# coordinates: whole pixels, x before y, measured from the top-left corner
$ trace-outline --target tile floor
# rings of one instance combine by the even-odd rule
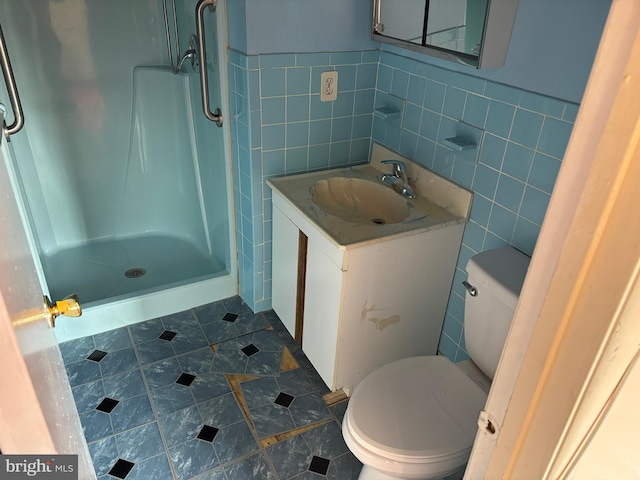
[[[98,479],[161,480],[327,479],[356,479],[362,466],[349,451],[341,436],[340,423],[346,407],[346,400],[328,407],[322,395],[330,392],[273,311],[253,314],[238,296],[187,311],[64,343],[60,346]]]

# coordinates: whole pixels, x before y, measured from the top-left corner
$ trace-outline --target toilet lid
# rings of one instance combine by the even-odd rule
[[[384,457],[401,461],[420,461],[428,458],[468,454],[475,438],[478,414],[484,407],[487,398],[486,393],[449,360],[442,356],[420,356],[408,358],[391,363],[375,371],[364,379],[356,388],[349,402],[347,413],[351,433],[368,448]]]

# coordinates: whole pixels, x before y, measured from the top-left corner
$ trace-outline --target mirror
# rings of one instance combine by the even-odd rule
[[[517,0],[374,0],[373,39],[480,68],[503,66],[517,7]]]

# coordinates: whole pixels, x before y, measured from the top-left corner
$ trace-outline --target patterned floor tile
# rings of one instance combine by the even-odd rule
[[[101,378],[100,366],[95,362],[84,359],[73,363],[66,364],[65,367],[69,381],[72,387],[78,386],[90,382],[97,380]]]
[[[211,323],[221,320],[224,315],[228,313],[226,308],[222,302],[215,302],[213,303],[197,307],[193,309],[195,315],[197,319],[201,325],[205,325]]]
[[[278,443],[267,449],[267,454],[272,460],[281,480],[291,479],[318,478],[318,476],[343,480],[357,479],[360,471],[361,465],[348,449],[342,438],[340,428],[336,422],[330,422],[315,428],[309,431]]]
[[[197,439],[194,439],[169,449],[169,455],[178,479],[179,480],[186,480],[213,469],[218,466],[219,463],[217,459],[212,445],[208,442]]]
[[[159,421],[165,440],[170,448],[186,442],[195,438],[202,427],[204,423],[196,406],[192,406],[183,410],[161,417]]]
[[[330,408],[330,409],[332,413],[340,425],[341,425],[348,405],[348,401],[343,401],[331,407]]]
[[[257,408],[274,402],[281,390],[275,378],[267,377],[269,378],[262,378],[242,383],[241,386],[248,408],[251,409]]]
[[[193,310],[189,310],[162,317],[160,319],[165,329],[178,332],[184,330],[184,329],[191,330],[199,326],[198,320]]]
[[[356,479],[361,466],[342,442],[339,426],[347,401],[327,409],[321,396],[329,390],[273,311],[254,314],[238,296],[198,308],[64,343],[60,347],[98,479],[211,480],[310,478]],[[257,440],[287,432],[281,440],[264,449]],[[296,358],[282,372],[284,346]],[[302,433],[293,430],[319,422],[324,424]],[[229,384],[240,385],[239,399],[235,397]],[[246,406],[241,409],[238,402],[243,399]],[[230,374],[244,376],[226,378]]]
[[[336,422],[330,422],[304,433],[301,435],[313,453],[315,455],[330,459],[336,458],[350,451],[349,450],[343,439],[340,427]]]
[[[141,372],[139,368],[128,372],[104,378],[102,381],[104,388],[105,396],[111,397],[111,398],[126,399],[140,395],[145,394],[146,391]]]
[[[98,334],[93,336],[94,343],[96,348],[107,352],[111,351],[124,349],[132,346],[131,338],[127,327],[121,328]]]
[[[135,463],[154,457],[165,452],[157,423],[153,422],[127,431],[116,435],[115,438],[119,457]]]
[[[348,452],[332,460],[326,475],[327,479],[332,480],[347,480],[351,479],[355,480],[359,477],[362,467],[362,463],[350,452]]]
[[[244,418],[232,392],[204,402],[197,406],[204,422],[215,427],[221,428],[230,424],[235,423],[244,419]]]
[[[173,480],[174,477],[166,454],[162,454],[135,464],[134,467],[126,478],[126,480]]]
[[[87,442],[91,442],[108,436],[114,434],[111,424],[109,415],[105,413],[93,409],[80,414],[80,419]]]
[[[128,327],[135,344],[138,344],[159,338],[162,333],[165,329],[161,318],[160,318],[150,320],[137,323]]]
[[[313,454],[301,435],[298,435],[290,439],[282,441],[267,449],[267,454],[272,461],[280,477],[284,479],[288,479],[307,471],[312,459]]]
[[[244,419],[220,429],[215,438],[213,445],[220,461],[223,464],[229,463],[237,459],[259,450],[260,446],[256,441],[251,430]]]
[[[195,400],[188,387],[174,383],[169,385],[155,389],[151,393],[151,397],[155,407],[156,412],[161,416],[180,410],[190,406],[195,405]]]
[[[138,362],[134,352],[133,347],[128,347],[120,350],[110,351],[99,363],[100,368],[103,377],[123,373],[138,368]]]
[[[198,373],[190,387],[192,393],[197,403],[200,403],[212,398],[222,395],[230,391],[230,388],[224,376],[216,373]]]
[[[250,308],[244,301],[240,296],[234,296],[221,301],[224,306],[228,312],[233,312],[239,314],[252,313]]]
[[[331,418],[331,413],[320,396],[300,368],[283,373],[278,377],[271,378],[265,377],[245,382],[241,386],[249,411],[253,423],[260,439],[309,425]],[[280,400],[283,395],[291,399],[285,403]]]
[[[152,363],[175,356],[175,352],[169,342],[160,338],[156,338],[140,343],[136,344],[136,350],[140,363],[144,365]]]
[[[183,371],[196,374],[209,372],[213,370],[212,366],[214,359],[214,353],[210,347],[207,347],[196,350],[184,355],[180,355],[177,359]]]
[[[90,410],[93,410],[102,400],[106,396],[102,380],[99,380],[88,383],[72,388],[72,391],[77,409],[80,414]]]
[[[85,360],[92,351],[96,349],[93,336],[89,336],[65,342],[59,345],[65,365]]]
[[[154,389],[166,386],[175,383],[175,382],[183,372],[183,370],[177,358],[173,357],[161,361],[144,367],[142,369],[145,378],[150,389]]]
[[[228,374],[267,375],[279,375],[282,359],[284,344],[275,332],[263,330],[258,332],[240,336],[218,344],[213,360],[212,371]]]
[[[106,475],[118,458],[118,453],[115,438],[115,436],[110,436],[88,444],[89,450],[96,473],[98,477]]]
[[[145,392],[144,394],[134,397],[120,400],[118,405],[110,414],[111,422],[113,427],[114,433],[122,432],[143,424],[153,421],[155,419],[148,396]]]
[[[299,368],[282,373],[276,381],[281,389],[292,395],[301,395],[311,393],[318,393],[302,369]]]
[[[250,410],[251,418],[259,438],[262,439],[292,430],[298,428],[287,408],[276,404],[270,404],[259,407]]]
[[[277,478],[262,453],[247,458],[228,467],[225,467],[225,471],[228,479],[243,479],[258,478],[266,480],[276,480]]]
[[[237,327],[240,332],[246,334],[260,330],[270,326],[261,313],[256,314],[250,313],[244,313],[240,315],[237,321]]]
[[[193,309],[195,314],[200,323],[208,341],[212,344],[222,342],[229,339],[265,328],[269,325],[262,314],[253,314],[249,308],[238,296],[231,300],[225,300]]]
[[[190,310],[136,324],[129,327],[141,363],[148,364],[177,355],[183,354],[210,345],[200,325],[194,312]]]
[[[325,404],[322,398],[315,394],[311,393],[295,397],[289,406],[288,409],[292,417],[297,428],[313,424],[327,419],[332,418],[331,413]]]

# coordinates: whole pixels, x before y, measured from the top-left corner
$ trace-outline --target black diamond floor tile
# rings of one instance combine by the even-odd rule
[[[100,350],[94,350],[87,358],[87,359],[95,362],[99,362],[109,353]]]
[[[254,344],[250,344],[241,349],[241,351],[248,357],[250,357],[260,351]]]
[[[226,313],[222,318],[222,320],[232,323],[235,322],[239,315],[232,313]]]
[[[189,374],[184,373],[180,375],[180,376],[176,381],[175,383],[186,386],[190,386],[194,380],[195,380],[196,376]]]
[[[274,404],[275,403],[286,408],[288,408],[294,399],[295,397],[292,396],[283,392],[280,392],[276,399],[274,400]]]
[[[136,464],[122,459],[118,459],[111,469],[108,474],[114,477],[121,479],[125,479],[135,465]]]
[[[105,413],[111,413],[113,410],[120,402],[117,400],[107,397],[106,399],[105,397],[95,409]]]
[[[219,429],[208,425],[204,425],[200,431],[197,436],[197,438],[208,442],[212,442],[217,434],[219,430]]]
[[[166,330],[162,332],[162,333],[159,337],[160,339],[168,341],[170,341],[178,334],[175,332]]]
[[[328,470],[330,464],[330,460],[325,458],[314,455],[310,464],[309,469],[311,471],[318,474],[325,475]]]

